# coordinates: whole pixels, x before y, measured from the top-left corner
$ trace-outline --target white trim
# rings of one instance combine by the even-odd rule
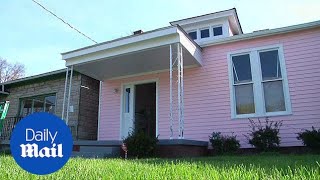
[[[198,16],[180,20],[176,21],[170,22],[171,25],[179,25],[185,27],[183,28],[188,27],[195,26],[198,24],[202,24],[209,21],[214,22],[215,22],[221,19],[228,19],[229,23],[230,21],[230,26],[232,26],[232,29],[237,33],[241,34],[243,33],[241,27],[235,8],[233,8],[231,9],[222,11],[208,14]]]
[[[208,26],[200,28],[199,27],[200,35],[200,39],[203,40],[207,39],[211,37],[212,37],[210,30],[210,26],[206,27]],[[207,37],[202,38],[201,35],[201,31],[203,31],[204,30],[208,30],[209,32],[209,36]]]
[[[70,101],[71,97],[70,99],[72,89],[72,85],[73,71],[73,66],[71,66],[70,78],[69,87],[68,92],[69,90],[68,95],[67,104],[66,119],[66,124],[69,125],[69,117],[70,105]]]
[[[170,121],[170,139],[173,139],[173,78],[172,73],[173,75],[173,66],[172,61],[173,63],[172,52],[172,45],[170,45],[169,53],[170,55],[169,60],[170,66],[169,64],[170,68],[169,77],[170,78],[169,81],[170,85],[169,83],[169,101],[170,111],[169,115]]]
[[[178,100],[178,124],[179,128],[178,129],[178,136],[179,140],[181,137],[181,122],[182,124],[181,119],[181,59],[180,44],[177,44],[177,69],[178,85],[177,92],[178,98],[177,96]]]
[[[71,51],[63,53],[61,53],[62,57],[62,59],[69,59],[74,57],[88,54],[103,50],[110,49],[117,47],[122,46],[147,40],[161,37],[176,34],[178,28],[174,26],[169,26],[171,27],[162,28],[148,32],[145,32],[141,34],[137,35],[130,36],[109,41],[101,43],[91,46],[89,46]]]
[[[211,43],[216,41],[216,39],[224,38],[229,36],[229,23],[228,18],[220,18],[222,19],[217,19],[211,22],[209,22],[197,24],[190,26],[184,26],[184,29],[188,32],[195,29],[197,30],[197,39],[193,40],[196,42],[200,45]],[[213,35],[213,28],[216,27],[221,27],[222,29],[222,35],[216,36]],[[201,31],[207,29],[209,30],[209,37],[203,38],[201,38]]]
[[[122,123],[123,117],[122,119],[123,115],[123,105],[124,97],[123,99],[124,89],[124,85],[126,84],[122,83],[121,82],[121,87],[120,94],[121,92],[120,97],[120,114],[119,118],[120,116],[120,120],[119,135],[119,140],[122,140]]]
[[[100,140],[100,129],[101,113],[101,101],[102,93],[101,95],[102,91],[102,87],[103,83],[102,81],[99,81],[99,97],[98,112],[98,117],[97,130],[98,128],[97,133],[97,140]]]
[[[192,40],[189,37],[185,32],[185,31],[178,29],[179,37],[180,38],[179,40],[181,44],[187,51],[189,53],[196,59],[196,61],[199,66],[202,66],[202,56],[201,47],[200,49],[197,43],[196,43]]]
[[[125,83],[121,83],[121,90],[120,113],[120,128],[119,132],[120,132],[119,136],[119,140],[122,140],[122,130],[123,112],[123,97],[124,87],[130,85],[132,85],[134,89],[135,85],[137,85],[151,83],[156,83],[156,135],[157,137],[159,132],[158,130],[159,122],[158,118],[159,100],[159,78],[155,78],[155,79],[142,80],[138,81],[134,81]],[[135,92],[133,95],[133,98],[135,98]],[[134,100],[133,102],[135,103]]]
[[[275,44],[277,45],[272,45],[252,48],[248,49],[239,50],[227,53],[229,81],[230,95],[231,118],[234,119],[243,118],[258,117],[275,116],[284,115],[288,115],[292,114],[291,104],[288,83],[284,54],[282,44]],[[278,50],[278,53],[282,78],[276,80],[281,80],[283,85],[283,91],[286,111],[272,112],[265,112],[265,104],[264,93],[262,85],[262,76],[259,53],[265,51],[270,51],[271,50]],[[242,54],[249,54],[250,56],[251,71],[252,75],[253,89],[255,108],[255,114],[244,114],[236,115],[236,103],[235,96],[233,75],[232,62],[232,56],[244,55]]]
[[[134,77],[148,75],[152,74],[156,74],[164,72],[170,71],[170,69],[163,69],[165,70],[160,70],[148,72],[139,73],[130,75],[120,76],[112,78],[106,79],[109,80],[116,80],[129,78]],[[183,67],[186,68],[184,69],[198,67],[198,65],[190,65],[188,66]]]
[[[191,36],[190,38],[194,40],[197,40],[198,38],[198,33],[199,35],[198,30],[199,29],[194,29],[190,30],[186,31],[186,32],[190,37],[189,33],[191,33],[195,32],[196,34],[196,39],[193,39]]]
[[[119,40],[115,40],[110,42],[103,43],[93,46],[86,47],[81,49],[65,53],[62,54],[62,59],[66,60],[66,66],[79,65],[99,61],[108,61],[114,57],[121,56],[127,54],[143,52],[143,51],[161,47],[168,46],[175,43],[181,43],[189,52],[195,59],[198,64],[201,65],[202,58],[201,53],[201,49],[199,45],[189,38],[187,33],[179,27],[172,27],[168,28],[162,29],[148,33],[144,33],[140,35],[135,36],[131,36]]]
[[[204,44],[199,43],[199,44],[201,47],[205,47],[222,44],[240,41],[245,40],[253,39],[261,37],[270,36],[274,35],[281,34],[298,31],[308,29],[319,27],[320,27],[320,21],[316,21],[312,22],[301,24],[290,26],[272,29],[270,30],[266,30],[260,31],[244,34],[236,35],[228,37],[221,38],[216,40],[216,41]]]
[[[64,119],[65,105],[66,95],[67,91],[67,87],[69,72],[68,74],[69,70],[69,67],[67,67],[65,80],[64,95],[63,100],[62,113],[61,118]]]
[[[287,71],[286,66],[286,62],[285,60],[283,46],[279,46],[278,53],[280,62],[281,76],[282,74],[283,84],[284,96],[286,104],[286,109],[289,114],[292,114],[292,108],[290,92],[289,87]]]
[[[212,36],[213,37],[221,37],[225,35],[229,36],[228,29],[230,27],[225,27],[224,24],[219,24],[221,25],[215,25],[211,26]],[[220,28],[221,26],[222,30],[222,34],[220,35],[214,36],[214,32],[213,29],[216,28]]]
[[[0,83],[0,85],[7,85],[21,82],[31,80],[38,78],[42,78],[48,76],[55,75],[66,72],[67,70],[67,68],[65,68],[63,69],[57,70],[49,72],[36,75],[31,76],[18,79],[10,81],[4,82],[5,83]]]

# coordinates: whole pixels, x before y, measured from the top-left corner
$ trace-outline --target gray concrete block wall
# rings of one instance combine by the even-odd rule
[[[99,107],[99,81],[78,73],[74,73],[72,80],[72,89],[70,99],[70,106],[73,106],[74,111],[69,113],[69,125],[70,125],[74,140],[97,140],[98,109]],[[56,108],[55,115],[61,118],[62,111],[65,81],[65,72],[48,77],[26,81],[18,84],[7,85],[6,88],[10,93],[10,95],[0,95],[0,101],[10,100],[10,105],[7,117],[14,117],[19,116],[20,107],[20,99],[22,98],[48,94],[56,94]],[[69,85],[66,91],[68,92]],[[66,106],[65,111],[66,113]]]
[[[7,117],[14,117],[19,116],[20,106],[20,99],[23,98],[36,96],[40,95],[51,94],[56,94],[56,104],[55,115],[61,118],[62,112],[63,101],[65,82],[65,74],[63,73],[40,79],[36,79],[17,84],[7,85],[6,88],[11,94],[5,96],[1,95],[0,99],[1,101],[10,100],[10,106],[8,112]],[[69,112],[69,124],[76,127],[78,126],[79,112],[80,84],[81,86],[81,74],[75,72],[72,81],[72,89],[70,99],[70,106],[74,106],[74,112]],[[74,139],[76,139],[76,128],[72,128],[73,134]]]

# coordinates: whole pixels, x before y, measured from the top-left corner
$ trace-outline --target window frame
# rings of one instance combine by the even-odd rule
[[[210,32],[210,27],[202,27],[204,28],[200,28],[199,31],[199,37],[200,39],[207,39],[212,37],[211,30]],[[201,35],[201,31],[203,30],[208,30],[209,36],[208,37],[204,37],[202,38]]]
[[[219,37],[223,36],[224,34],[224,30],[223,25],[217,25],[215,26],[211,26],[212,32],[212,37]],[[221,27],[222,34],[221,35],[217,35],[215,36],[214,31],[213,29],[216,28],[220,28]]]
[[[28,96],[19,98],[19,103],[18,114],[17,112],[18,117],[23,117],[21,113],[22,109],[23,109],[22,105],[25,105],[22,102],[22,101],[27,100],[28,100],[28,99],[32,101],[31,112],[31,114],[34,113],[34,100],[35,102],[36,98],[41,97],[45,100],[45,99],[46,97],[55,96],[55,105],[54,103],[55,108],[53,114],[54,114],[56,115],[57,111],[57,93],[50,93],[46,94],[41,94],[32,96]],[[45,110],[45,105],[46,105],[45,101],[43,103],[43,111],[44,109],[43,113]]]
[[[254,48],[239,50],[227,53],[228,63],[229,85],[230,92],[231,118],[234,119],[243,118],[266,117],[273,116],[288,115],[292,114],[290,95],[289,91],[287,75],[284,55],[283,50],[283,44],[277,44],[275,45],[263,46]],[[282,80],[284,100],[286,111],[266,112],[263,86],[263,82],[269,81],[267,80],[262,80],[261,63],[259,53],[262,52],[271,51],[274,50],[278,50],[279,61],[282,78],[275,79],[270,81],[275,81]],[[251,114],[236,114],[236,104],[234,79],[233,75],[233,71],[232,56],[244,55],[242,54],[249,54],[250,60],[251,69],[253,86],[253,92],[255,107],[255,113]]]
[[[196,40],[198,39],[198,31],[196,28],[195,30],[191,30],[187,32],[188,35],[191,39]],[[194,39],[188,34],[191,33],[196,33],[196,38]]]

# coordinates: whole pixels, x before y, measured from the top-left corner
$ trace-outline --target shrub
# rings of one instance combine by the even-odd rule
[[[151,137],[142,131],[139,131],[135,132],[129,133],[128,137],[123,140],[123,141],[126,145],[128,150],[128,156],[131,157],[139,158],[150,157],[154,155],[155,150],[158,139],[157,137]]]
[[[320,129],[316,130],[312,125],[312,130],[306,130],[302,132],[298,133],[297,139],[302,141],[304,145],[313,149],[315,149],[319,150],[320,148]]]
[[[234,135],[229,136],[225,135],[221,135],[221,132],[213,132],[209,137],[209,141],[210,141],[213,148],[215,152],[219,154],[224,153],[230,153],[235,152],[240,148],[240,144],[239,142]]]
[[[249,143],[250,144],[256,148],[261,151],[269,151],[274,150],[279,147],[280,141],[279,132],[282,125],[282,121],[277,122],[271,121],[267,118],[265,118],[265,121],[264,126],[261,122],[259,118],[258,119],[258,123],[255,122],[251,119],[249,119],[250,123],[250,127],[252,130],[248,134],[247,138]]]

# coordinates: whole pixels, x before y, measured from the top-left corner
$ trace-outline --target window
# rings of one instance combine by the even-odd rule
[[[236,113],[239,114],[250,114],[255,112],[254,98],[253,91],[253,85],[251,69],[250,60],[250,55],[248,54],[242,54],[244,55],[233,56],[232,59],[234,86],[235,95],[236,103]]]
[[[278,52],[278,50],[270,50],[272,51],[259,52],[259,56],[260,60],[262,76],[262,80],[264,95],[265,104],[266,112],[286,111],[285,105],[285,102],[283,90],[283,81],[281,75],[281,70]]]
[[[197,31],[191,31],[193,32],[189,32],[188,34],[193,40],[197,39]]]
[[[229,55],[229,69],[231,89],[232,115],[233,118],[270,116],[275,115],[282,115],[291,113],[291,107],[288,88],[284,63],[282,47],[280,46],[271,46],[273,47],[258,48],[235,53]]]
[[[20,99],[20,116],[24,117],[32,113],[37,112],[46,112],[54,114],[55,113],[56,101],[56,95],[50,94],[52,95],[44,95],[31,97],[25,98]]]
[[[213,27],[213,36],[218,36],[223,34],[222,26],[218,26],[220,27]]]
[[[129,113],[130,111],[130,88],[126,88],[125,91],[125,113]]]
[[[44,100],[45,104],[45,110],[43,111],[48,112],[54,114],[55,112],[55,106],[56,96],[54,95],[50,96],[45,97],[45,102]]]
[[[209,29],[204,29],[200,30],[200,32],[201,38],[208,38],[210,36],[209,31]]]

